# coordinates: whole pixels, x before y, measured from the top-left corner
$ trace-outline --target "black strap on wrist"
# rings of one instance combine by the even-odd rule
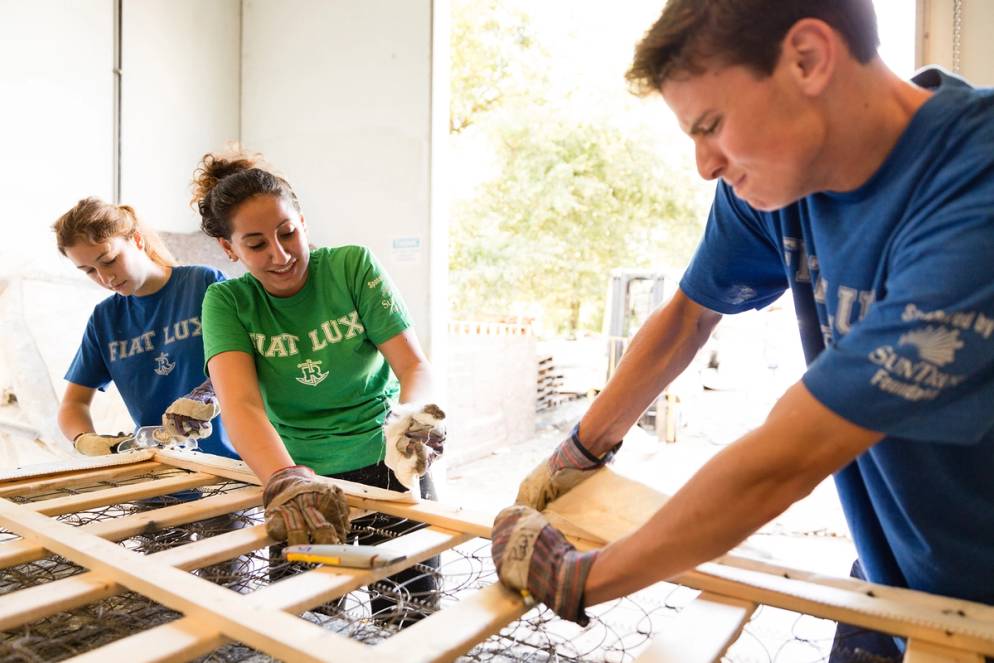
[[[587,459],[598,466],[603,465],[611,461],[616,453],[622,447],[623,440],[618,442],[610,448],[606,454],[602,457],[598,457],[583,445],[579,437],[579,421],[571,430],[570,435],[575,445]]]

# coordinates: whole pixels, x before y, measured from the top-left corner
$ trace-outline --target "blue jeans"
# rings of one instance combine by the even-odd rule
[[[901,662],[903,655],[896,642],[894,636],[839,622],[837,628],[828,663],[884,663]],[[853,564],[850,575],[855,579],[866,580],[858,558]]]

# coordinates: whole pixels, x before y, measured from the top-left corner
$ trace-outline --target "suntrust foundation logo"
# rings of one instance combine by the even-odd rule
[[[941,367],[953,363],[957,351],[964,347],[964,343],[959,337],[959,330],[950,330],[944,327],[936,326],[929,326],[923,329],[906,333],[899,338],[898,345],[910,345],[915,347],[920,358]]]

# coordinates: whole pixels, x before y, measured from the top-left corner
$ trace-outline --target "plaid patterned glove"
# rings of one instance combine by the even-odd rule
[[[202,438],[210,436],[212,429],[210,421],[219,414],[219,408],[210,378],[189,393],[175,400],[166,410],[162,417],[162,423],[165,430],[171,437],[181,437]]]
[[[558,446],[548,460],[542,462],[521,482],[515,503],[528,506],[540,511],[544,510],[548,504],[586,479],[596,470],[603,466],[612,459],[622,443],[618,442],[605,456],[598,458],[584,447],[579,438],[579,423],[572,429],[569,437]]]
[[[580,553],[541,514],[530,507],[516,505],[502,510],[495,519],[492,535],[492,554],[501,582],[509,588],[530,593],[535,599],[544,603],[561,617],[584,626],[588,625],[589,619],[585,612],[583,596],[586,580],[599,551]]]
[[[316,480],[313,470],[303,466],[291,466],[275,472],[266,483],[263,496],[266,530],[270,537],[277,541],[286,541],[288,545],[321,544],[344,544],[349,530],[349,508],[341,489]]]
[[[83,455],[94,456],[105,455],[117,452],[118,445],[123,441],[134,437],[130,434],[121,432],[116,435],[103,435],[91,432],[77,434],[73,441],[75,450]]]

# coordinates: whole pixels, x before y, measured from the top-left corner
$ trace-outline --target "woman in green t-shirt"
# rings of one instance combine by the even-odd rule
[[[412,487],[430,498],[435,494],[426,467],[442,449],[444,413],[432,403],[431,368],[422,351],[403,302],[380,265],[366,248],[356,246],[310,249],[298,199],[287,181],[259,166],[255,158],[239,155],[228,158],[206,154],[195,175],[195,196],[205,233],[216,239],[231,261],[242,261],[249,273],[211,286],[204,299],[202,317],[206,366],[220,401],[223,422],[237,451],[263,482],[267,529],[273,538],[290,543],[345,543],[348,509],[341,491],[314,479],[316,474],[397,490]],[[407,590],[430,596],[436,585],[429,575],[406,583]],[[377,530],[402,527],[396,518],[374,524]],[[385,445],[384,425],[390,413],[389,442]],[[410,580],[398,574],[394,581]]]

